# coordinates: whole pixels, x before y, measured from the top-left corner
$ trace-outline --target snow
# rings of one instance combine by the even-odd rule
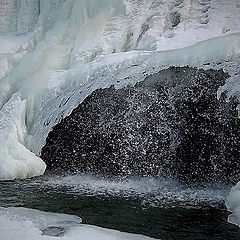
[[[9,179],[30,177],[43,174],[45,165],[38,156],[47,136],[52,127],[68,114],[93,91],[100,87],[107,87],[113,84],[119,87],[142,80],[146,74],[150,74],[172,65],[183,66],[183,65],[200,66],[208,62],[231,61],[240,56],[240,35],[239,0],[224,1],[216,0],[207,1],[203,0],[198,1],[184,0],[180,1],[140,0],[68,0],[40,0],[40,6],[36,0],[11,0],[6,4],[1,0],[0,31],[0,130],[0,179]]]
[[[74,216],[63,214],[52,213],[42,212],[38,210],[29,209],[23,208],[0,208],[0,233],[1,239],[8,240],[53,240],[59,237],[58,239],[71,240],[140,240],[149,240],[153,238],[151,238],[140,235],[133,234],[120,232],[115,230],[110,230],[94,226],[83,224],[81,222],[81,218]]]
[[[24,145],[24,140],[27,130],[25,124],[26,104],[26,100],[21,100],[21,95],[13,94],[10,100],[5,104],[0,113],[0,146],[1,144],[0,153],[1,158],[0,165],[0,180],[6,180],[18,178],[24,178],[31,177],[43,174],[46,168],[45,164],[42,160],[27,149]]]
[[[232,213],[229,217],[228,219],[229,221],[230,222],[239,226],[240,226],[240,181],[236,186],[232,188],[231,192],[228,197],[226,201],[226,204],[228,208]]]
[[[4,35],[0,36],[0,54],[6,53],[7,54],[12,53],[16,53],[19,48],[21,47],[30,40],[30,36],[28,35],[14,36],[16,35]]]
[[[9,0],[5,1],[0,0],[0,33],[4,33],[15,32],[18,34],[26,34],[29,32],[31,32],[34,27],[35,23],[36,24],[39,13],[39,0]]]
[[[46,168],[45,164],[38,156],[50,130],[56,124],[93,91],[98,88],[108,87],[113,84],[119,87],[142,80],[146,75],[154,73],[171,65],[181,66],[188,65],[207,68],[206,64],[210,63],[209,67],[222,68],[231,75],[226,84],[219,89],[219,95],[225,91],[229,99],[233,96],[240,98],[240,0],[201,0],[197,1],[187,0],[78,0],[10,0],[6,1],[0,0],[0,180],[6,180],[31,177],[43,174]],[[0,209],[0,235],[5,240],[21,240],[56,239],[51,236],[42,235],[42,230],[53,225],[67,229],[62,239],[149,239],[149,238],[81,224],[78,217],[59,214],[44,213],[36,210],[18,209]],[[229,219],[232,223],[240,225],[240,183],[232,189],[226,203],[229,209],[233,212]],[[111,189],[121,190],[121,185],[114,183],[98,182],[99,186],[93,181],[94,187],[98,189],[105,185]],[[75,179],[70,178],[75,188]],[[58,184],[65,184],[63,179]],[[62,228],[56,228],[52,233]],[[146,187],[147,192],[151,184]],[[133,189],[130,183],[129,189]],[[135,187],[139,188],[138,182]]]

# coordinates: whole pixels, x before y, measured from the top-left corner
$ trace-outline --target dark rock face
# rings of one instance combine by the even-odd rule
[[[128,86],[122,89],[116,90],[113,86],[107,89],[98,89],[85,99],[72,113],[53,128],[48,137],[46,144],[42,150],[41,157],[46,162],[49,169],[63,169],[76,171],[100,173],[108,175],[143,175],[175,177],[184,181],[205,181],[218,180],[226,182],[238,181],[240,162],[240,122],[237,116],[236,108],[237,102],[233,99],[226,103],[224,94],[217,100],[217,91],[229,76],[222,71],[196,69],[187,67],[181,68],[171,67],[147,78],[134,86]]]

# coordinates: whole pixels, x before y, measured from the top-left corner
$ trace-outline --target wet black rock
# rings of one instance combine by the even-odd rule
[[[240,123],[236,110],[237,102],[234,98],[227,102],[223,93],[218,101],[217,96],[217,91],[225,82],[229,75],[221,70],[206,70],[187,67],[180,68],[172,67],[150,76],[134,86],[128,86],[118,90],[113,87],[96,90],[83,101],[72,113],[53,128],[48,137],[45,145],[42,150],[41,157],[46,162],[49,169],[62,169],[76,171],[99,173],[109,175],[117,175],[164,176],[176,178],[185,181],[207,181],[216,180],[226,182],[234,182],[239,180],[240,138]]]

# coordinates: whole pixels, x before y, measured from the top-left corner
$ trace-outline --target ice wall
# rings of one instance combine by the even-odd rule
[[[233,212],[232,213],[229,217],[229,222],[230,222],[239,226],[240,226],[240,183],[238,183],[231,191],[231,192],[228,197],[226,201],[226,204],[229,210]]]
[[[63,117],[67,115],[87,96],[98,87],[105,87],[114,84],[119,87],[142,80],[148,74],[171,65],[184,66],[182,65],[202,66],[206,63],[220,61],[224,64],[237,58],[240,54],[240,39],[239,0],[223,1],[157,0],[67,0],[42,0],[38,1],[32,0],[0,0],[0,27],[0,88],[0,113],[1,117],[0,128],[0,179],[10,179],[30,177],[43,174],[45,167],[44,163],[37,157],[33,153],[38,155],[52,126],[56,124]]]
[[[40,0],[1,0],[0,3],[0,33],[4,33],[15,32],[18,34],[25,34],[32,31],[38,19],[38,17],[40,13]]]

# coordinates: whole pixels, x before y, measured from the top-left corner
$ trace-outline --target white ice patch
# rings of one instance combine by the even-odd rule
[[[232,0],[228,1],[218,0],[207,1],[173,0],[72,0],[66,1],[62,0],[0,0],[0,70],[0,110],[3,123],[8,119],[8,124],[0,133],[0,139],[8,139],[0,142],[0,179],[9,179],[35,176],[43,173],[44,165],[40,159],[32,154],[28,149],[38,155],[51,128],[70,112],[94,90],[100,87],[107,87],[114,83],[119,87],[142,80],[146,76],[170,65],[184,66],[182,65],[200,66],[204,63],[221,60],[232,60],[240,55],[240,37],[239,0]],[[21,115],[18,111],[18,107],[13,108],[11,96],[18,92],[25,108]],[[15,132],[24,132],[24,141],[20,141]],[[4,107],[12,105],[12,111],[5,111]]]
[[[151,238],[140,235],[125,233],[113,230],[110,230],[94,226],[82,224],[80,217],[63,214],[52,213],[42,212],[37,210],[22,208],[0,208],[0,233],[1,239],[8,240],[53,240],[57,239],[70,240],[149,240],[153,238]]]
[[[226,204],[228,208],[232,213],[229,217],[228,219],[230,223],[236,224],[236,225],[240,226],[240,181],[236,186],[232,188],[231,192],[228,197],[226,201]]]
[[[39,158],[27,149],[24,145],[25,137],[27,130],[25,125],[26,111],[26,100],[21,100],[21,95],[13,94],[11,98],[3,107],[0,112],[0,159],[1,157],[0,166],[0,180],[6,180],[20,178],[25,178],[29,177],[36,176],[43,174],[45,170],[45,163]]]

